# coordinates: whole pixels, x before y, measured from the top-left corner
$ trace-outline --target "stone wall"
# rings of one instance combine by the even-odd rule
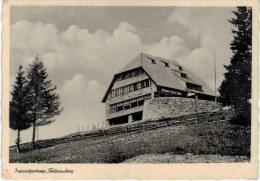
[[[145,101],[144,105],[143,120],[153,120],[170,117],[185,115],[196,113],[196,100],[191,98],[175,97],[159,97],[161,98],[156,98],[149,100]],[[216,103],[212,101],[201,100],[197,100],[197,108],[198,112],[210,112],[214,110],[218,110],[223,108],[222,107],[219,103]]]

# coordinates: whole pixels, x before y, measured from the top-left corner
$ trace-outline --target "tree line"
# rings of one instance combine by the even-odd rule
[[[18,68],[15,83],[13,84],[13,88],[11,92],[11,97],[9,109],[9,125],[12,130],[17,130],[17,134],[16,143],[18,154],[21,150],[20,147],[21,139],[20,132],[29,128],[32,127],[33,130],[32,135],[32,149],[36,148],[35,147],[35,139],[36,127],[46,125],[51,123],[55,120],[55,116],[59,115],[62,110],[60,101],[59,96],[56,92],[56,85],[53,84],[51,80],[48,79],[48,75],[47,70],[39,56],[36,56],[33,62],[28,66],[26,74],[21,64]]]

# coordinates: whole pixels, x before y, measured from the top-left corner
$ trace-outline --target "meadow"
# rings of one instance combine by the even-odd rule
[[[143,155],[160,155],[186,155],[193,156],[200,158],[200,162],[222,162],[226,160],[226,162],[243,161],[250,159],[250,127],[233,124],[225,120],[220,121],[207,122],[190,125],[183,124],[136,133],[132,132],[102,137],[85,139],[56,145],[46,148],[34,150],[18,154],[10,151],[10,162],[13,163],[17,162],[22,163],[119,163],[130,160]],[[219,155],[212,159],[207,159],[206,155]],[[156,162],[168,162],[167,159],[161,159]],[[189,162],[189,159],[184,159],[183,162]],[[176,159],[172,159],[171,162],[177,162]],[[143,163],[150,162],[143,159]],[[202,154],[203,160],[198,156]]]

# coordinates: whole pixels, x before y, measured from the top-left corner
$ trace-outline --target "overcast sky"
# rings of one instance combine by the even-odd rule
[[[57,85],[64,110],[54,123],[39,128],[39,139],[43,139],[61,136],[78,131],[78,128],[83,129],[91,128],[93,124],[100,125],[105,121],[105,108],[101,100],[114,74],[138,54],[143,52],[175,60],[192,71],[207,82],[214,91],[214,81],[213,52],[215,51],[217,66],[217,87],[222,82],[224,70],[223,64],[229,64],[231,53],[229,45],[232,40],[231,27],[228,21],[232,16],[232,7],[205,7],[201,8],[195,7],[96,7],[61,6],[57,7],[38,6],[21,7],[11,7],[11,56],[10,69],[11,83],[13,82],[19,64],[26,66],[33,61],[34,56],[38,53],[47,67],[50,79]],[[31,129],[22,132],[22,141],[31,141]],[[10,140],[13,144],[17,133],[11,130]]]

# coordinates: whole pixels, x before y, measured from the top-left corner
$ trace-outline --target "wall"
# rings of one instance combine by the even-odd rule
[[[191,98],[175,97],[162,97],[160,98],[156,98],[145,101],[144,105],[143,120],[155,120],[157,119],[171,117],[185,115],[196,113],[196,100]],[[220,104],[216,104],[215,102],[203,100],[197,100],[197,108],[198,112],[209,112],[218,109],[222,109],[222,107]]]
[[[125,115],[143,110],[143,106],[137,107],[139,108],[134,108],[114,113],[109,114],[110,105],[113,104],[131,99],[137,97],[149,94],[149,93],[153,94],[150,96],[154,97],[154,93],[157,89],[155,84],[151,81],[151,86],[135,91],[129,93],[124,95],[111,98],[112,97],[108,97],[106,101],[106,119],[109,119],[120,116]],[[112,88],[113,89],[114,89],[127,85],[149,78],[146,74],[142,74],[140,75],[126,79],[121,81],[115,82]]]
[[[106,103],[111,104],[117,103],[123,101],[128,100],[132,98],[138,97],[156,91],[156,87],[152,81],[151,82],[151,86],[149,87],[143,88],[145,89],[140,89],[136,91],[130,92],[130,93],[119,96],[113,97],[111,98],[109,95],[106,101]],[[110,89],[112,90],[117,88],[122,87],[126,85],[132,84],[136,82],[144,80],[149,78],[146,74],[142,74],[140,75],[126,79],[121,81],[115,82],[112,88]]]

